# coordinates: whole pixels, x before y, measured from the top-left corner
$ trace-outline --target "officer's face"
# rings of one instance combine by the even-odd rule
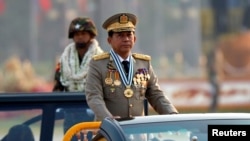
[[[133,47],[136,40],[136,38],[134,32],[130,31],[126,31],[122,32],[116,32],[112,35],[114,36],[108,37],[108,42],[112,47],[115,52],[122,56],[125,54],[129,54],[129,53]]]

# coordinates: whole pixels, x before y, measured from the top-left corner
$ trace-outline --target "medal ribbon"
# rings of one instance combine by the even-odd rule
[[[121,77],[122,81],[125,86],[131,86],[132,82],[133,67],[132,58],[133,57],[129,56],[130,63],[129,66],[130,64],[129,68],[128,77],[126,77],[126,73],[125,73],[121,63],[117,54],[112,50],[110,50],[111,55],[117,67]]]

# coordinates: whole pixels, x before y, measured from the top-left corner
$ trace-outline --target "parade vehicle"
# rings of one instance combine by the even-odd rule
[[[0,96],[0,123],[1,127],[0,132],[0,141],[7,141],[8,136],[19,136],[11,129],[22,130],[20,131],[15,131],[21,133],[21,131],[26,132],[25,130],[29,129],[32,131],[32,135],[36,141],[58,141],[62,140],[64,134],[63,131],[63,123],[64,113],[63,109],[68,108],[73,108],[88,107],[87,103],[86,103],[84,94],[82,93],[52,92],[54,93],[2,93]],[[29,141],[28,139],[24,141]]]
[[[153,115],[143,116],[131,118],[119,119],[107,118],[100,122],[92,122],[92,124],[87,122],[79,123],[71,127],[66,133],[63,141],[70,141],[71,137],[75,134],[80,132],[85,134],[86,138],[93,141],[206,141],[230,139],[230,137],[238,140],[244,140],[249,139],[250,135],[246,135],[250,133],[250,113],[189,113],[184,114],[164,115]],[[92,138],[88,137],[88,133],[86,130],[92,132]]]
[[[93,121],[74,124],[64,135],[63,130],[64,108],[71,108],[88,107],[83,93],[54,93],[38,93],[34,94],[22,93],[2,93],[0,100],[0,141],[12,141],[11,139],[22,141],[22,140],[29,141],[30,137],[34,141],[70,141],[73,135],[75,135],[80,138],[88,138],[88,140],[97,141],[165,141],[191,141],[189,140],[208,141],[209,136],[208,125],[215,125],[212,127],[216,127],[220,125],[236,125],[238,127],[242,125],[248,125],[244,128],[240,128],[242,132],[247,129],[249,133],[250,119],[250,113],[193,113],[166,115],[152,115],[148,114],[147,101],[145,101],[145,110],[146,116],[138,117],[115,119],[107,118],[102,121]],[[32,134],[27,134],[30,130]],[[240,130],[237,127],[235,130]]]
[[[63,131],[64,109],[71,108],[84,108],[88,107],[85,97],[84,93],[64,92],[52,92],[54,93],[47,92],[49,93],[1,93],[0,96],[0,141],[13,141],[7,138],[14,138],[20,141],[31,141],[27,138],[22,140],[21,137],[22,134],[27,134],[27,136],[33,136],[29,138],[34,138],[35,141],[61,141],[64,135]],[[145,114],[148,114],[147,102],[145,100]],[[32,132],[29,134],[30,130]]]

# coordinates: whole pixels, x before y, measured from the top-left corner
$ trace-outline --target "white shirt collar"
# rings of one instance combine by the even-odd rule
[[[124,60],[123,58],[118,55],[120,62],[125,61],[125,60],[129,62],[130,62],[129,57],[129,56]]]

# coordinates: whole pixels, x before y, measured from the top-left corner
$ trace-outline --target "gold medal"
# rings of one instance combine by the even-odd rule
[[[106,77],[105,82],[107,85],[111,85],[113,81],[112,78],[107,78]]]
[[[143,80],[141,82],[142,86],[146,87],[147,81]]]
[[[137,82],[139,85],[141,82],[141,81],[138,77]]]
[[[121,81],[119,80],[114,80],[114,85],[118,86],[121,85]]]
[[[128,87],[127,87],[125,91],[124,92],[125,97],[129,98],[133,96],[133,90]]]
[[[111,77],[111,73],[112,73],[109,69],[109,72],[107,72],[107,79],[106,77],[105,82],[107,85],[111,85],[113,82],[113,81]]]
[[[133,81],[134,85],[137,85],[137,80],[134,76]]]
[[[144,77],[145,76],[141,73],[140,72],[139,76],[142,80]]]
[[[114,85],[116,86],[120,86],[121,84],[119,73],[118,71],[115,72],[115,76]]]

